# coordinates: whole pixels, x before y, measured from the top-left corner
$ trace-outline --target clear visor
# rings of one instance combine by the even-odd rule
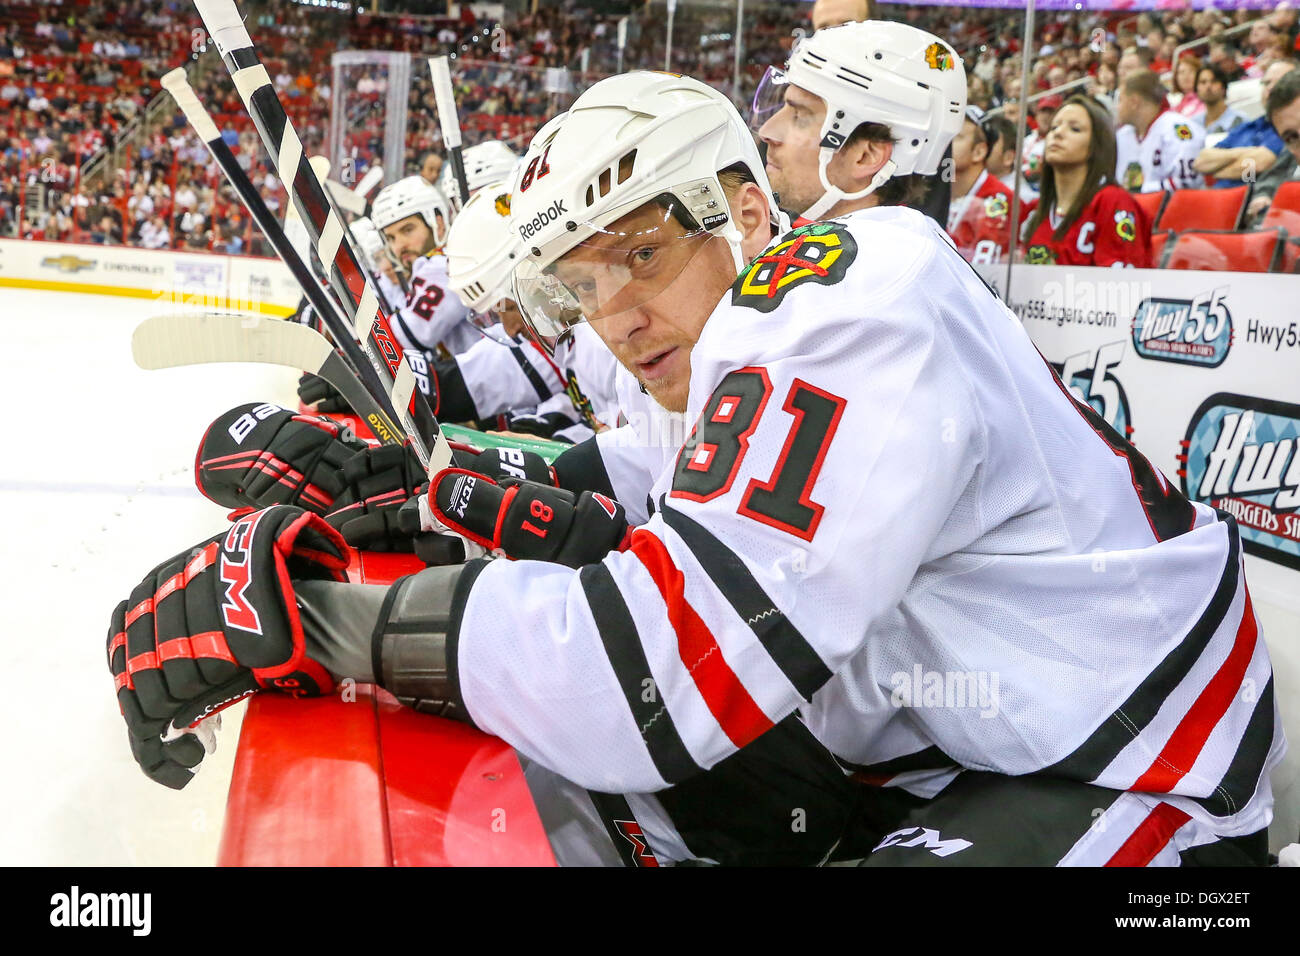
[[[676,198],[667,194],[637,206],[607,226],[598,228],[555,261],[542,267],[527,257],[516,267],[513,279],[515,296],[527,325],[538,341],[551,351],[577,323],[599,321],[634,309],[652,300],[674,282],[693,257],[713,235],[703,227],[683,224],[690,221]]]
[[[525,320],[516,302],[507,295],[499,299],[491,306],[481,310],[471,310],[468,315],[469,322],[486,338],[498,344],[508,345],[519,335],[529,331]],[[498,332],[489,334],[491,329],[498,329]]]
[[[790,82],[785,72],[778,68],[769,66],[758,84],[751,106],[748,119],[751,131],[757,134],[764,124],[784,106],[786,90]]]

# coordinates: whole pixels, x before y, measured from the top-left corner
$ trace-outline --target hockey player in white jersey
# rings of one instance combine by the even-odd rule
[[[1130,75],[1123,84],[1117,104],[1116,129],[1117,166],[1116,181],[1131,192],[1156,192],[1204,186],[1204,180],[1193,164],[1204,143],[1205,132],[1201,124],[1168,108],[1165,89],[1156,75],[1147,69]]]
[[[443,195],[418,175],[402,179],[383,188],[373,204],[370,219],[385,237],[390,252],[406,273],[407,295],[392,317],[394,329],[403,348],[454,355],[476,343],[481,337],[468,322],[469,309],[447,288],[446,261],[441,252],[452,218],[451,208]]]
[[[1248,600],[1234,523],[1180,496],[1130,445],[1066,392],[1015,321],[931,223],[907,209],[882,208],[796,229],[755,258],[714,310],[703,294],[731,281],[733,236],[703,235],[648,208],[615,104],[637,109],[623,90],[609,102],[607,137],[556,135],[537,200],[562,214],[529,235],[557,322],[591,319],[603,338],[629,346],[664,323],[702,327],[683,378],[674,360],[657,380],[659,395],[697,419],[695,432],[655,486],[656,512],[621,551],[578,569],[530,560],[429,569],[386,590],[280,576],[252,552],[247,572],[289,605],[348,606],[364,620],[305,635],[279,665],[378,680],[412,705],[474,722],[561,775],[594,789],[635,793],[695,779],[739,749],[745,754],[796,712],[844,766],[872,779],[896,778],[923,798],[878,845],[869,863],[1175,863],[1183,856],[1256,863],[1272,805],[1267,773],[1281,753],[1268,659]],[[141,764],[160,777],[202,759],[195,743],[156,740],[168,717],[183,724],[224,686],[156,699],[155,660],[154,605],[126,622],[124,601],[110,629],[110,661]],[[935,69],[925,51],[865,45],[852,68],[872,76]],[[728,210],[743,249],[767,228],[766,207],[746,184]],[[231,653],[242,687],[259,686],[269,662]],[[458,493],[438,498],[445,518],[474,496],[473,476],[461,476]],[[694,175],[666,191],[698,209],[702,178]],[[602,172],[613,182],[626,161],[629,187],[593,203]],[[670,337],[658,334],[636,364],[658,366]],[[901,170],[924,152],[902,140],[892,150]],[[284,518],[266,511],[261,538],[277,541]],[[563,535],[541,506],[536,531]],[[970,699],[945,699],[949,686],[974,687]]]

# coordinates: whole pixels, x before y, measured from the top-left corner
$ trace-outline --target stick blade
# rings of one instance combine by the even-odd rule
[[[138,367],[149,370],[218,362],[246,362],[288,366],[311,371],[321,366],[333,350],[329,342],[315,330],[303,325],[267,317],[243,314],[190,312],[161,315],[146,320],[137,327],[132,336],[132,355]]]

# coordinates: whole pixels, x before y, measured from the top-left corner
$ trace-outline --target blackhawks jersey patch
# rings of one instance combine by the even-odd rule
[[[566,371],[565,390],[573,405],[583,421],[594,431],[600,432],[606,427],[595,415],[592,401],[581,388],[574,371],[570,369]]]
[[[1126,210],[1117,210],[1114,215],[1116,233],[1123,241],[1132,242],[1136,237],[1136,226],[1133,212]]]
[[[1140,162],[1134,161],[1128,164],[1123,174],[1123,187],[1130,191],[1136,191],[1141,189],[1144,181],[1144,176],[1142,166]]]
[[[834,285],[840,281],[857,254],[857,244],[847,228],[833,221],[808,224],[795,229],[755,259],[738,278],[732,288],[731,304],[749,306],[764,313],[775,309],[789,290],[806,282]]]
[[[494,207],[497,214],[503,217],[509,217],[511,208],[511,198],[509,193],[504,193],[496,197],[494,201]]]
[[[1187,124],[1178,123],[1173,128],[1178,139],[1186,141],[1192,139],[1193,135],[1191,128]]]
[[[1008,214],[1008,205],[1006,195],[998,192],[997,194],[987,197],[984,202],[984,212],[986,217],[993,219],[1002,218]]]
[[[1049,246],[1035,244],[1028,247],[1025,258],[1025,262],[1029,264],[1051,264],[1055,263],[1055,257]]]

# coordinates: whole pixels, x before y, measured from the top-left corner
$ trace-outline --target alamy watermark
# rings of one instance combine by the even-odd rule
[[[918,662],[910,672],[899,671],[891,675],[891,702],[894,707],[961,709],[965,708],[978,709],[980,718],[989,719],[997,716],[999,711],[999,676],[997,672],[977,671],[926,671]]]

